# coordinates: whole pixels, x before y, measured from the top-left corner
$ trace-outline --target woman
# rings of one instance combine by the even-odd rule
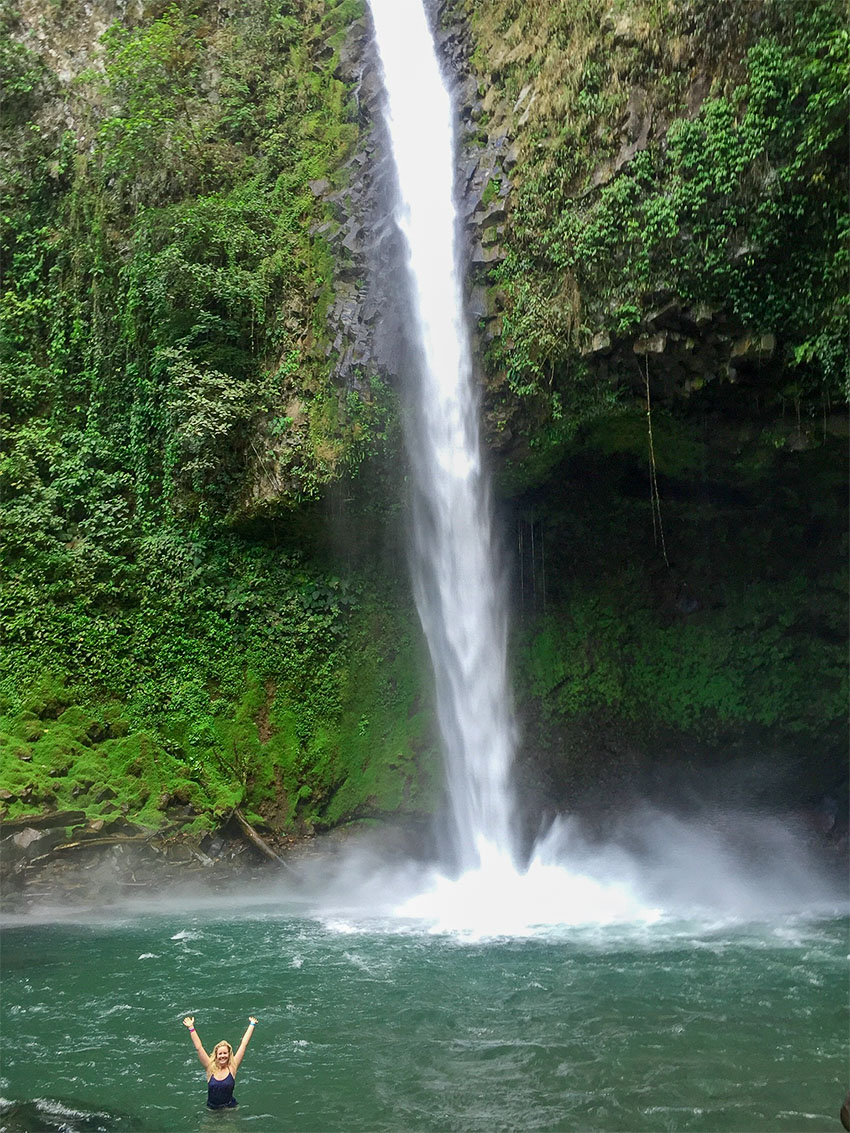
[[[237,1102],[233,1095],[236,1073],[240,1065],[257,1021],[253,1016],[249,1016],[249,1024],[235,1053],[227,1040],[217,1043],[211,1056],[205,1051],[194,1026],[194,1017],[188,1016],[182,1021],[189,1030],[193,1044],[206,1071],[208,1086],[207,1106],[212,1109],[217,1109],[236,1106]]]

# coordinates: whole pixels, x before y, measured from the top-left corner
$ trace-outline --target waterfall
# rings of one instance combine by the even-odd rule
[[[463,870],[479,866],[488,856],[513,857],[510,776],[516,734],[507,678],[507,622],[504,598],[496,572],[488,486],[482,466],[478,422],[479,412],[464,314],[457,244],[453,111],[421,0],[369,0],[386,91],[386,118],[397,175],[398,193],[395,216],[405,246],[412,321],[413,368],[417,382],[414,422],[407,432],[414,476],[412,583],[433,666],[459,864]]]
[[[435,870],[395,911],[398,916],[430,924],[431,931],[468,933],[474,937],[534,933],[542,926],[656,919],[658,910],[635,897],[629,881],[572,872],[565,864],[572,845],[570,828],[557,825],[533,849],[530,861],[520,870],[513,835],[511,776],[516,734],[507,674],[507,611],[496,563],[488,483],[482,464],[478,422],[479,410],[463,308],[454,195],[454,118],[451,99],[441,73],[422,0],[369,0],[386,90],[386,118],[398,184],[395,218],[406,250],[407,289],[410,297],[410,359],[406,376],[415,381],[415,398],[407,435],[414,475],[412,576],[415,596],[433,665],[456,848],[452,877]]]

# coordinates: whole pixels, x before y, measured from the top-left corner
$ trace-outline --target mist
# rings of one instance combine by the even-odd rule
[[[163,876],[163,886],[130,896],[112,864],[102,863],[89,871],[73,902],[31,900],[25,913],[4,916],[2,924],[115,920],[177,913],[201,917],[292,916],[323,922],[331,931],[361,931],[443,933],[477,938],[534,936],[561,928],[659,925],[683,920],[702,924],[764,922],[790,917],[817,917],[844,914],[849,901],[843,855],[814,838],[808,827],[796,817],[744,809],[709,808],[684,817],[643,802],[624,815],[606,840],[587,832],[578,818],[558,817],[536,844],[526,866],[519,868],[496,847],[481,843],[481,866],[458,874],[411,850],[409,834],[399,826],[316,838],[288,856],[286,869],[267,864],[238,879],[213,865],[194,871],[190,882]]]

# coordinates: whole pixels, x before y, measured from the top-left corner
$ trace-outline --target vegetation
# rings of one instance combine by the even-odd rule
[[[623,749],[658,749],[660,737],[678,736],[677,748],[731,749],[745,736],[750,754],[766,750],[769,760],[792,754],[800,767],[831,767],[829,789],[837,789],[847,768],[843,753],[848,689],[846,658],[847,570],[845,440],[833,438],[798,454],[781,444],[766,455],[761,434],[747,422],[714,422],[710,433],[684,418],[660,414],[654,429],[661,511],[654,510],[646,446],[646,426],[639,413],[624,413],[614,420],[597,419],[560,467],[561,479],[524,498],[525,514],[533,519],[536,556],[524,556],[525,600],[518,635],[516,663],[530,744],[567,765],[558,737],[605,725]],[[657,521],[664,525],[664,557]]]
[[[624,570],[603,596],[585,587],[572,593],[568,609],[544,617],[527,643],[524,663],[529,679],[528,690],[552,722],[601,713],[644,727],[647,722],[646,703],[653,704],[652,723],[709,740],[721,731],[756,725],[806,735],[827,729],[842,718],[847,691],[838,602],[832,602],[832,640],[825,642],[808,632],[805,576],[797,575],[768,592],[727,590],[722,610],[659,622],[658,612],[635,572]],[[843,579],[832,579],[837,596]]]
[[[179,546],[171,545],[171,557],[148,561],[150,588],[142,584],[139,608],[111,625],[82,614],[60,620],[61,639],[46,654],[68,682],[43,674],[43,654],[17,679],[24,695],[8,702],[0,722],[2,773],[8,814],[31,813],[39,804],[84,811],[88,820],[113,820],[128,814],[138,823],[155,828],[176,817],[200,834],[239,806],[278,831],[301,834],[359,816],[427,806],[434,793],[433,741],[419,698],[408,617],[385,595],[380,609],[335,578],[319,583],[291,560],[271,552],[222,558],[220,548],[211,554],[212,563],[179,561]],[[21,649],[15,659],[39,654]]]
[[[764,3],[605,4],[588,0],[570,5],[514,4],[496,0],[473,10],[479,43],[474,62],[514,110],[503,127],[516,132],[521,152],[505,259],[493,277],[508,298],[503,330],[491,349],[490,366],[504,370],[517,396],[546,399],[553,419],[565,397],[588,409],[604,406],[591,386],[582,395],[578,354],[596,333],[633,340],[652,309],[671,301],[723,311],[735,328],[778,336],[785,369],[773,396],[812,402],[841,398],[846,377],[847,293],[846,126],[850,45],[843,4],[827,0],[768,0]]]
[[[107,28],[83,71],[60,80],[56,59],[85,41],[86,4],[42,5],[50,47],[35,52],[15,0],[0,0],[0,178],[3,552],[0,766],[3,813],[20,817],[46,806],[82,812],[89,823],[129,819],[147,827],[207,832],[236,806],[280,833],[307,832],[360,816],[430,808],[437,790],[431,716],[419,693],[419,638],[407,594],[379,550],[400,505],[395,397],[376,374],[363,371],[348,389],[334,384],[325,316],[334,300],[334,200],[364,123],[339,61],[361,0],[251,0],[226,10],[208,0],[143,4],[144,14]],[[509,134],[517,143],[503,260],[490,279],[505,310],[486,363],[493,388],[513,412],[499,417],[515,457],[501,479],[521,524],[532,513],[548,556],[547,606],[525,620],[519,642],[520,702],[550,728],[600,712],[647,729],[663,725],[706,736],[753,724],[802,741],[842,713],[842,556],[836,547],[844,500],[829,417],[840,394],[847,337],[846,86],[848,37],[839,0],[456,1],[471,22],[483,107],[475,126],[480,141]],[[673,396],[653,408],[652,507],[647,486],[647,393],[632,348],[665,302],[718,319],[725,334],[773,335],[778,349],[751,407],[713,372],[686,407]],[[823,428],[790,454],[784,405]],[[672,563],[659,587],[652,523],[665,520]],[[674,574],[701,596],[698,609],[676,607]],[[502,194],[505,180],[493,175],[482,193],[485,206]],[[346,555],[335,554],[335,530],[346,530]]]
[[[289,510],[391,446],[384,390],[371,383],[371,396],[332,388],[323,369],[321,313],[331,286],[327,251],[308,234],[311,224],[330,219],[308,185],[311,178],[332,177],[358,134],[345,87],[334,75],[341,32],[360,8],[312,0],[255,0],[222,22],[209,4],[167,5],[139,24],[110,26],[100,42],[102,64],[76,76],[71,92],[75,127],[58,126],[51,99],[56,83],[40,58],[15,37],[4,38],[6,73],[2,122],[8,163],[4,188],[3,360],[5,388],[2,478],[5,550],[3,689],[7,708],[3,774],[11,814],[51,801],[103,818],[105,807],[157,826],[174,800],[192,806],[206,826],[237,804],[266,810],[280,830],[302,829],[359,812],[415,803],[420,776],[408,758],[425,743],[413,705],[408,629],[397,600],[384,594],[385,617],[371,617],[370,582],[351,583],[298,549],[283,522],[282,550],[233,529],[256,454],[258,428],[272,434],[285,454],[277,507]],[[398,664],[360,665],[356,722],[349,689],[353,650],[364,649],[364,621],[371,626],[369,650],[380,650],[387,632]],[[395,681],[401,725],[388,723],[387,681]],[[16,9],[6,3],[2,19],[9,34],[22,31]]]

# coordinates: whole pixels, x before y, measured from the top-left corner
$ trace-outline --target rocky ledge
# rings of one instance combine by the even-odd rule
[[[82,812],[57,811],[0,821],[0,888],[5,916],[13,918],[39,912],[58,915],[101,911],[153,896],[187,894],[208,896],[261,882],[301,893],[333,873],[333,859],[350,853],[355,844],[366,862],[374,853],[381,862],[434,857],[432,827],[423,819],[412,819],[402,825],[395,819],[354,821],[320,834],[280,836],[265,830],[261,834],[234,810],[216,831],[200,838],[188,832],[187,815],[153,831],[123,819],[104,827],[100,822],[77,825],[86,819]]]
[[[305,840],[261,835],[233,813],[215,833],[200,837],[182,832],[186,823],[177,817],[160,829],[150,831],[123,818],[106,826],[101,821],[85,823],[84,812],[58,811],[0,821],[0,877],[6,913],[22,912],[40,902],[68,905],[109,905],[180,880],[202,879],[205,887],[214,889],[243,877],[287,870],[286,856]]]

